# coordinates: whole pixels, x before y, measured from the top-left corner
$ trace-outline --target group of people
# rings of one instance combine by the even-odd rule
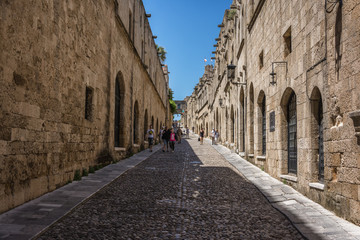
[[[158,135],[159,138],[161,143],[163,144],[162,151],[165,152],[165,151],[169,152],[169,147],[173,153],[175,149],[175,143],[181,143],[182,134],[182,130],[179,128],[177,128],[176,132],[174,128],[170,128],[168,129],[165,125],[160,131]],[[151,125],[150,124],[149,130],[148,128],[147,134],[150,152],[152,152],[152,147],[154,144],[154,138],[155,132]],[[216,145],[218,140],[219,140],[219,131],[216,129],[212,129],[210,136],[212,140],[212,145]],[[204,136],[205,138],[205,133],[204,129],[201,129],[199,136],[199,140],[201,145],[203,144]],[[186,128],[186,135],[188,139],[189,137],[189,130],[190,129]]]
[[[212,129],[210,136],[212,140],[212,145],[216,145],[216,144],[219,139],[219,131],[214,129]],[[203,140],[205,135],[205,133],[204,129],[201,129],[199,136],[199,140],[201,145],[203,144]]]
[[[163,145],[162,151],[165,152],[165,151],[169,152],[169,147],[174,153],[175,147],[175,143],[181,143],[182,133],[181,128],[177,128],[176,132],[174,128],[170,128],[168,129],[165,125],[160,131],[158,135],[160,141]],[[147,134],[150,152],[152,152],[152,147],[154,144],[154,138],[155,132],[151,125],[150,124],[149,130],[148,128]],[[189,129],[187,128],[186,128],[186,134],[188,137],[189,133]]]

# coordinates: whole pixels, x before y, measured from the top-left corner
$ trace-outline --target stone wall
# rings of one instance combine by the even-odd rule
[[[211,86],[213,93],[209,101],[209,118],[201,120],[203,124],[209,123],[211,127],[219,128],[222,143],[240,154],[275,177],[292,186],[305,195],[345,218],[359,224],[360,220],[360,166],[359,127],[360,91],[359,77],[360,49],[358,45],[360,38],[357,22],[360,16],[360,5],[351,0],[332,3],[328,1],[263,1],[241,1],[234,0],[229,10],[225,12],[216,46],[215,57],[216,61],[214,81]],[[290,99],[295,99],[295,121],[290,119]],[[232,63],[236,64],[235,76],[229,79],[227,67]],[[196,106],[197,96],[193,95],[187,106]],[[323,143],[324,170],[321,170],[321,147]],[[290,131],[296,131],[295,141],[289,141]],[[236,12],[234,19],[228,17],[231,10]],[[288,146],[295,143],[295,155]],[[291,156],[295,156],[295,164],[291,165]],[[271,116],[275,125],[270,126]],[[187,119],[195,119],[192,115]],[[295,122],[296,126],[289,128]]]
[[[167,92],[168,84],[164,76],[143,6],[141,1],[74,1],[23,1],[0,1],[0,47],[1,51],[0,64],[0,213],[62,186],[73,179],[75,170],[87,169],[91,166],[116,161],[139,150],[146,145],[143,134],[153,118],[156,130],[169,119]],[[120,88],[120,104],[118,110],[120,115],[119,130],[115,132],[115,96],[116,80]],[[119,134],[121,145],[115,147],[115,134]],[[129,19],[133,20],[132,30],[129,30]],[[130,18],[128,8],[134,13]],[[149,120],[145,123],[145,111]]]

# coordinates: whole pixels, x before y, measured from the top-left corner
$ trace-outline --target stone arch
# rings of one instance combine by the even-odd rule
[[[310,171],[311,177],[310,175],[312,181],[316,181],[323,182],[324,180],[324,141],[323,134],[324,130],[323,107],[322,96],[320,91],[318,87],[314,87],[310,97],[311,113],[310,121],[311,131],[310,135],[311,137],[311,141],[310,150],[311,154]]]
[[[245,125],[246,127],[245,120],[245,96],[243,87],[241,87],[240,94],[240,116],[239,114],[240,120],[240,150],[241,152],[245,152]]]
[[[280,121],[281,137],[282,159],[287,159],[284,161],[282,161],[282,166],[281,170],[283,174],[291,173],[292,174],[297,174],[297,153],[298,155],[297,146],[297,112],[296,95],[293,89],[289,87],[284,92],[280,102],[281,110]]]
[[[251,82],[249,92],[249,153],[252,154],[254,153],[254,92],[253,85]]]
[[[125,147],[125,86],[123,76],[121,72],[118,72],[118,73],[115,80],[115,106],[114,113],[115,111],[114,128],[114,146],[117,147]]]
[[[140,140],[140,126],[139,121],[140,123],[139,110],[139,106],[138,101],[135,101],[134,108],[133,129],[133,143],[135,144],[139,144]]]
[[[265,156],[266,154],[266,98],[265,94],[263,90],[261,90],[258,96],[257,102],[258,106],[257,127],[258,125],[258,144],[259,154],[262,154],[260,155]]]

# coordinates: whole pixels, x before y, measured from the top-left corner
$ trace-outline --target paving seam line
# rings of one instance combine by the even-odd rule
[[[125,173],[130,170],[134,168],[141,163],[146,160],[155,153],[160,150],[161,150],[161,145],[160,143],[160,148],[154,151],[153,151],[146,157],[133,166],[127,169],[118,176],[116,177],[112,180],[85,198],[77,204],[74,206],[62,216],[55,220],[49,225],[39,232],[32,237],[31,236],[31,240],[35,240],[38,239],[38,238],[55,224],[60,221],[67,216],[73,212],[81,205],[87,202],[88,201],[96,194],[101,190],[103,189],[112,183],[120,177]],[[149,150],[147,149],[143,150],[145,151]],[[123,160],[127,159],[125,158],[126,159],[121,159]],[[121,161],[120,159],[119,164]],[[137,154],[133,155],[134,156]]]
[[[265,194],[261,191],[256,184],[255,184],[242,173],[232,162],[227,159],[226,158],[221,152],[217,150],[214,146],[210,144],[210,146],[216,150],[220,155],[224,157],[224,159],[228,162],[239,171],[241,175],[254,185],[258,190],[265,198],[269,203],[272,207],[273,208],[280,213],[287,219],[288,219],[292,226],[296,229],[297,229],[301,236],[305,238],[303,239],[309,240],[295,224],[291,220],[285,213],[278,209],[274,206],[273,205]],[[214,145],[217,146],[223,147],[227,149],[225,146],[221,145]],[[249,162],[251,164],[256,167],[258,166],[256,166]],[[243,159],[243,158],[239,156],[239,157]],[[246,161],[245,158],[244,160]]]

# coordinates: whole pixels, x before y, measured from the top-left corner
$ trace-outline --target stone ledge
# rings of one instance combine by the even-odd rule
[[[288,180],[292,182],[297,182],[297,177],[296,176],[286,175],[280,175],[280,178],[283,179]]]
[[[126,148],[120,147],[115,147],[115,151],[124,152],[126,151]]]
[[[248,154],[248,157],[254,158],[254,154]]]
[[[324,184],[320,183],[316,182],[318,183],[309,183],[310,188],[311,188],[319,190],[324,191]]]
[[[238,154],[240,155],[238,156],[245,157],[245,152],[239,152]]]
[[[266,156],[257,156],[256,158],[259,160],[264,160],[265,161],[266,160]]]

